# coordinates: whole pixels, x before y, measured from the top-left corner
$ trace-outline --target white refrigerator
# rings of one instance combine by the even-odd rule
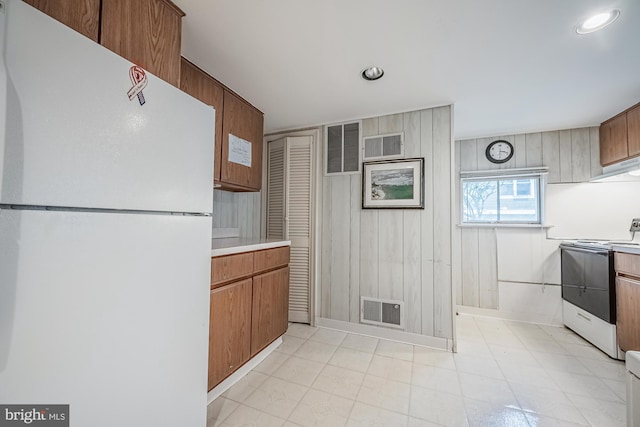
[[[207,369],[213,157],[214,110],[147,72],[145,85],[141,74],[130,75],[132,64],[19,0],[0,0],[0,45],[3,49],[0,70],[0,404],[69,404],[71,426],[205,426],[206,420]],[[140,99],[131,87],[143,88]]]

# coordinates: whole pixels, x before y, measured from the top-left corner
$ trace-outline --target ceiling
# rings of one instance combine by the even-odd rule
[[[640,101],[640,0],[630,0],[277,0],[173,0],[184,12],[182,49],[183,55],[248,100],[265,113],[265,133],[287,130],[450,104],[454,104],[454,136],[458,139],[580,127],[595,125]],[[622,12],[618,20],[600,32],[579,36],[573,31],[577,23],[591,14],[615,7]],[[386,73],[380,81],[368,82],[360,77],[361,69],[373,65],[383,67]]]

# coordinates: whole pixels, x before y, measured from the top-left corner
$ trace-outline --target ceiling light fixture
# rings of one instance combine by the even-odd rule
[[[369,67],[364,69],[361,73],[362,78],[369,81],[372,81],[380,79],[384,74],[384,70],[382,68],[373,66],[374,67]]]
[[[616,9],[610,11],[601,13],[594,15],[581,23],[575,29],[576,33],[581,34],[588,34],[602,29],[610,24],[616,20],[620,16],[620,11]]]

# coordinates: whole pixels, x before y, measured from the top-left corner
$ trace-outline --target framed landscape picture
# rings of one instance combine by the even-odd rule
[[[363,163],[363,197],[362,205],[363,209],[372,208],[411,208],[424,209],[424,158],[419,158],[368,162]]]

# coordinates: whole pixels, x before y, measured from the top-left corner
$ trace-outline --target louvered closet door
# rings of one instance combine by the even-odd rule
[[[291,241],[289,316],[291,322],[310,323],[311,243],[311,228],[312,224],[311,205],[313,171],[312,170],[312,136],[290,137],[269,143],[268,164],[267,225],[267,236],[271,238],[284,238]]]
[[[267,238],[280,239],[285,239],[285,140],[286,139],[282,139],[268,143],[268,163],[267,186]]]

